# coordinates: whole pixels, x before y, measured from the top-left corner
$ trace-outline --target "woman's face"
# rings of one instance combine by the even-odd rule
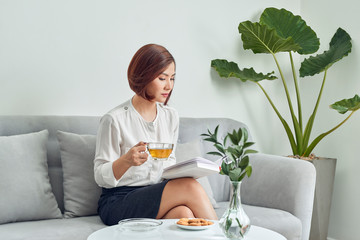
[[[157,102],[164,103],[169,95],[170,92],[173,88],[175,76],[175,64],[171,63],[160,75],[151,82],[149,84],[147,89],[147,93],[155,98],[151,100]]]

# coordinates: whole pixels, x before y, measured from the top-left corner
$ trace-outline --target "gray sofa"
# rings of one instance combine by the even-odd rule
[[[0,188],[0,239],[35,239],[58,240],[62,239],[85,240],[93,232],[105,226],[96,214],[97,198],[101,190],[96,186],[91,173],[92,161],[91,157],[94,153],[94,141],[100,117],[84,116],[0,116],[0,150],[0,159],[2,167]],[[255,154],[250,157],[253,168],[253,175],[248,179],[244,180],[241,191],[243,205],[253,224],[271,229],[283,235],[290,240],[300,239],[305,240],[309,238],[312,213],[315,182],[315,170],[313,165],[309,162],[271,155]],[[18,160],[5,158],[7,153],[5,148],[16,146],[17,138],[3,137],[37,132],[47,129],[49,133],[48,138],[45,130],[35,136],[29,135],[30,142],[26,148],[31,150],[26,154],[15,151],[13,155],[19,155],[23,167],[31,161],[37,161],[37,157],[32,157],[31,147],[36,145],[36,141],[44,135],[46,140],[45,169],[44,177],[39,184],[44,184],[49,180],[49,187],[41,189],[37,188],[25,196],[19,193],[28,191],[34,185],[32,179],[38,179],[29,173],[28,182],[23,177],[28,175],[27,170],[18,167],[19,171],[10,172],[3,169],[12,169],[3,162]],[[205,133],[207,129],[213,129],[220,123],[219,136],[223,137],[228,132],[246,125],[230,119],[210,118],[180,118],[179,147],[186,149],[194,142],[199,143],[199,151],[205,157],[212,160],[217,160],[214,156],[205,155],[207,151],[213,151],[211,143],[201,140],[200,134]],[[208,177],[208,182],[211,187],[209,195],[213,200],[219,219],[227,206],[229,199],[230,185],[226,176],[214,175]],[[40,198],[46,201],[40,208],[25,205],[29,203],[37,205]],[[49,209],[48,213],[38,214],[45,209]],[[30,170],[36,163],[26,167]],[[48,199],[42,198],[42,194],[46,195]],[[11,188],[4,183],[10,182]],[[24,183],[14,184],[18,180]],[[83,177],[87,182],[81,182]],[[35,172],[40,170],[36,167]],[[22,170],[25,175],[21,176]]]

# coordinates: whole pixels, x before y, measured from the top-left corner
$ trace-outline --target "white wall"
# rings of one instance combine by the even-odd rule
[[[288,144],[278,144],[271,140],[273,136],[282,141],[286,140],[285,135],[276,132],[283,131],[260,90],[253,84],[240,84],[234,79],[228,81],[220,80],[210,66],[211,60],[215,58],[225,58],[239,62],[244,67],[256,66],[259,71],[272,71],[274,67],[271,56],[253,57],[251,52],[243,50],[237,27],[240,22],[248,19],[257,20],[262,10],[267,6],[284,7],[298,14],[300,7],[299,1],[277,0],[275,4],[268,5],[268,0],[244,1],[235,0],[219,1],[200,0],[170,1],[165,0],[101,1],[87,0],[65,1],[27,0],[20,1],[0,0],[0,68],[1,89],[0,114],[83,115],[101,115],[113,107],[130,98],[132,94],[127,84],[126,73],[129,61],[138,48],[145,44],[152,42],[162,44],[172,52],[177,62],[177,76],[175,90],[170,103],[179,110],[180,116],[209,117],[230,117],[247,123],[257,138],[266,140],[258,143],[267,153],[279,148],[278,154],[288,154]],[[239,57],[241,55],[250,56],[249,59]],[[276,89],[275,96],[281,91]],[[269,86],[278,86],[279,82]],[[264,118],[269,122],[265,125]]]
[[[359,15],[360,3],[355,0],[329,1],[322,0],[302,0],[301,11],[304,18],[306,18],[321,39],[322,49],[327,49],[331,38],[339,26],[344,29],[352,36],[352,53],[340,62],[335,64],[328,72],[328,78],[325,89],[326,93],[323,97],[321,111],[319,108],[319,121],[317,124],[318,131],[323,131],[329,129],[345,117],[332,110],[328,109],[328,105],[340,99],[353,97],[356,94],[360,94],[360,70],[359,65],[360,53],[359,48],[360,44],[360,30],[358,26],[360,19]],[[360,177],[358,169],[360,169],[360,161],[358,153],[359,148],[360,124],[360,112],[356,112],[341,128],[334,132],[321,143],[316,151],[319,155],[336,157],[338,159],[335,180],[335,185],[330,220],[329,233],[329,237],[340,240],[354,240],[359,239],[358,227],[360,211],[360,186],[359,188]],[[305,90],[311,92],[312,83],[306,83]]]
[[[273,1],[263,0],[246,1],[242,0],[186,0],[180,1],[158,0],[107,1],[83,0],[64,1],[32,0],[0,0],[0,114],[53,115],[100,115],[133,96],[126,79],[127,66],[132,56],[139,47],[150,42],[162,44],[172,52],[177,62],[177,73],[175,89],[170,104],[177,108],[181,117],[228,117],[247,123],[260,150],[267,153],[285,155],[290,153],[290,148],[280,123],[257,86],[250,83],[239,83],[236,79],[221,80],[210,67],[210,61],[215,58],[224,58],[238,62],[243,67],[254,66],[257,71],[268,72],[275,70],[272,58],[266,55],[254,56],[251,52],[243,50],[237,28],[240,21],[249,20],[257,21],[262,10],[269,6],[286,8],[296,14],[302,14],[319,35],[322,44],[327,45],[337,26],[342,26],[353,36],[353,54],[331,70],[315,127],[318,134],[330,128],[343,117],[326,107],[337,100],[359,93],[359,69],[355,68],[359,54],[357,50],[359,31],[356,27],[356,0],[345,0],[330,6],[324,1],[298,0],[294,1],[282,0]],[[346,125],[323,141],[316,150],[317,155],[337,157],[339,161],[337,171],[329,237],[340,239],[354,239],[356,232],[355,220],[358,215],[359,188],[355,185],[359,178],[355,171],[359,165],[355,153],[359,116],[354,116]],[[279,109],[288,115],[280,82],[263,82]],[[306,97],[316,93],[320,83],[319,79],[314,83],[302,82]],[[309,105],[302,107],[310,109],[313,103],[310,98]],[[324,6],[326,10],[321,10],[321,16],[315,16]],[[349,9],[354,14],[347,14],[345,9]],[[349,227],[337,227],[345,224]],[[340,11],[345,1],[346,6]]]

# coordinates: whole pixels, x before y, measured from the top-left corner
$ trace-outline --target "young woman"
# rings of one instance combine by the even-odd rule
[[[167,161],[151,160],[146,152],[146,142],[160,142],[176,144],[179,130],[179,119],[176,109],[166,106],[173,89],[175,77],[175,60],[168,50],[161,46],[154,44],[148,44],[139,49],[133,57],[128,67],[128,79],[130,87],[136,94],[131,99],[108,112],[102,117],[97,136],[96,151],[94,166],[95,179],[98,185],[102,187],[103,191],[99,201],[98,212],[103,222],[108,225],[117,224],[119,220],[130,218],[189,218],[198,217],[210,219],[217,219],[215,212],[205,192],[199,183],[191,178],[184,178],[161,181],[161,176],[164,168],[175,163],[174,151]]]

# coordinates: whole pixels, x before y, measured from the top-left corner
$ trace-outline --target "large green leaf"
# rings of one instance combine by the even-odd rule
[[[329,50],[322,53],[314,57],[312,56],[304,60],[301,64],[300,73],[300,77],[312,76],[326,70],[332,66],[336,62],[340,60],[351,52],[351,47],[352,47],[350,35],[344,30],[340,28],[338,28],[331,41]]]
[[[330,107],[336,110],[340,113],[343,114],[347,112],[348,111],[355,111],[359,109],[360,107],[360,99],[359,95],[356,94],[353,98],[348,99],[344,99],[340,101],[333,103],[335,104],[330,105]]]
[[[277,33],[281,38],[286,39],[290,37],[302,48],[296,51],[300,54],[310,54],[316,52],[319,48],[320,44],[319,39],[316,34],[306,23],[300,16],[294,16],[291,12],[284,9],[269,8],[265,9],[260,18],[260,24],[266,25],[271,28],[274,28]]]
[[[274,72],[268,73],[265,75],[262,73],[256,73],[254,69],[252,68],[249,69],[245,68],[242,70],[240,70],[237,64],[233,62],[228,62],[227,60],[221,59],[214,59],[216,60],[212,60],[211,65],[218,73],[220,77],[223,77],[228,78],[233,77],[238,78],[244,82],[248,80],[256,82],[266,79],[268,80],[272,80],[277,79],[277,77],[271,74],[274,74]]]
[[[243,43],[243,49],[251,49],[255,53],[268,53],[273,54],[279,52],[299,51],[300,47],[291,37],[285,38],[280,37],[274,29],[270,28],[266,25],[263,25],[257,22],[253,23],[250,21],[245,21],[240,23],[238,29],[242,39]]]

